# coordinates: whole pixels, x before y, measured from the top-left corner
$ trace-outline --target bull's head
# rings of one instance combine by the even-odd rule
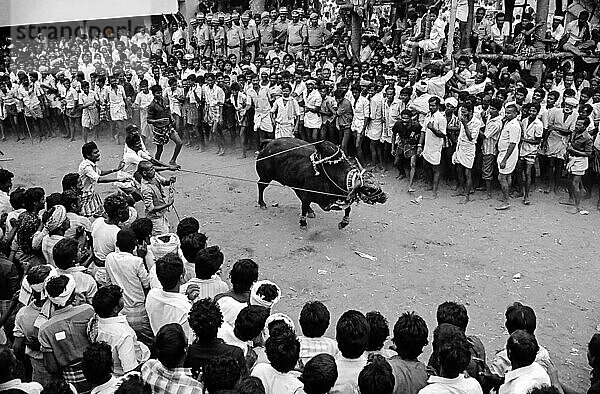
[[[381,189],[381,185],[376,178],[371,172],[363,171],[360,182],[361,183],[358,187],[356,191],[360,200],[368,204],[383,203],[387,202],[387,196],[385,192]]]

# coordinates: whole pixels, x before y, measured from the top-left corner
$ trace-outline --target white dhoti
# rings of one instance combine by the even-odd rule
[[[467,144],[461,144],[459,143],[452,157],[453,164],[459,164],[468,169],[472,169],[474,161],[475,155],[475,145]]]
[[[273,126],[270,112],[262,113],[255,112],[254,121],[254,130],[256,131],[260,129],[261,130],[268,132],[272,132],[273,128]]]
[[[288,137],[292,138],[294,137],[293,133],[294,125],[292,124],[282,124],[278,123],[276,124],[275,133],[275,138],[283,138]]]
[[[576,175],[583,176],[588,168],[588,157],[582,157],[570,156],[566,166],[567,171],[571,174]]]

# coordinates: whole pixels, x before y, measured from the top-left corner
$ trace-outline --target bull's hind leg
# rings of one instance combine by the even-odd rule
[[[310,209],[310,201],[304,200],[306,199],[301,199],[302,205],[302,210],[301,215],[299,221],[300,226],[303,230],[307,228],[307,223],[306,218],[308,213]]]
[[[314,210],[310,207],[310,203],[308,207],[307,217],[312,219],[316,217]]]
[[[351,210],[351,208],[349,207],[345,209],[345,211],[343,219],[338,224],[338,228],[341,229],[345,228],[350,222],[350,218],[349,217]]]
[[[269,184],[270,184],[270,180],[266,181],[261,179],[258,182],[258,203],[260,208],[263,209],[267,209],[266,205],[264,201],[264,191]]]

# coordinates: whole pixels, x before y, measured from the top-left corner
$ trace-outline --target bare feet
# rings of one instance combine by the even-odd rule
[[[524,198],[523,200],[523,204],[526,205],[530,205],[530,200],[528,198]]]
[[[409,187],[408,189],[408,193],[414,193],[415,191],[415,189],[413,187]],[[600,210],[600,206],[599,204],[599,208]]]

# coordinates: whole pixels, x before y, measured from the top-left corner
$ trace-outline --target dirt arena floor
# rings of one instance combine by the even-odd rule
[[[468,333],[479,335],[486,347],[488,362],[506,341],[503,312],[511,302],[520,301],[533,307],[538,317],[537,340],[549,350],[563,380],[581,391],[589,386],[589,369],[586,358],[587,342],[599,324],[597,287],[600,269],[597,253],[599,214],[595,209],[595,198],[584,203],[590,216],[569,215],[555,196],[534,192],[531,206],[524,206],[516,199],[509,211],[495,212],[496,200],[485,201],[480,191],[468,205],[460,205],[447,189],[441,190],[439,200],[428,199],[429,193],[419,184],[415,196],[424,195],[420,205],[411,204],[406,181],[397,181],[391,173],[380,178],[389,197],[387,204],[371,206],[361,204],[353,208],[350,225],[342,231],[336,228],[342,213],[325,213],[316,209],[317,218],[309,220],[308,231],[298,227],[299,202],[291,190],[272,186],[266,189],[265,199],[269,208],[265,211],[258,209],[255,183],[214,178],[186,173],[177,173],[176,209],[181,217],[192,215],[198,219],[211,244],[218,244],[225,252],[224,279],[237,258],[252,258],[260,264],[260,276],[274,281],[282,288],[283,298],[274,310],[290,314],[296,322],[302,305],[308,300],[322,300],[332,312],[331,336],[339,315],[351,307],[362,311],[379,310],[387,317],[392,327],[400,313],[412,309],[426,319],[431,335],[435,325],[435,311],[438,304],[449,299],[466,304],[470,319]],[[81,142],[70,142],[57,138],[41,144],[2,142],[0,148],[12,160],[0,164],[16,173],[15,185],[43,186],[48,194],[60,190],[60,180],[66,172],[76,172],[79,163]],[[186,169],[256,180],[253,158],[238,159],[239,153],[218,157],[211,151],[202,153],[184,148],[179,163]],[[114,168],[121,159],[122,148],[105,139],[99,142],[102,156],[100,168]],[[113,190],[111,185],[101,185],[99,189],[104,197]],[[375,261],[359,257],[355,251],[375,256]],[[169,158],[173,148],[172,142],[166,149],[164,160]],[[421,359],[426,362],[432,349],[429,345]],[[176,223],[175,213],[170,212],[171,223]]]

